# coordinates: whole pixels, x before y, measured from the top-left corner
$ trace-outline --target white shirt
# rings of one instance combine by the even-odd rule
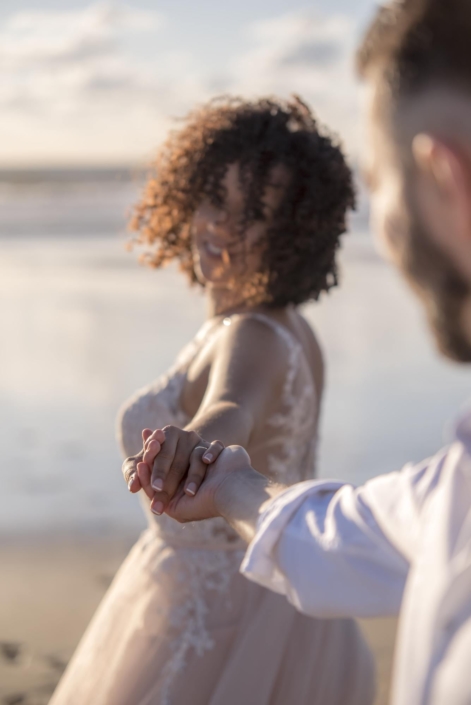
[[[248,578],[286,596],[300,611],[319,617],[353,616],[368,617],[391,615],[401,612],[392,695],[392,705],[471,705],[471,412],[458,423],[454,442],[435,456],[416,466],[407,466],[400,472],[377,477],[359,488],[338,482],[313,481],[296,485],[272,501],[260,519],[256,537],[249,547],[241,569]]]

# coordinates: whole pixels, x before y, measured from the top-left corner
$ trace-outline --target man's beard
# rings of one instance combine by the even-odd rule
[[[464,308],[471,293],[470,286],[446,253],[442,252],[429,237],[416,208],[409,208],[410,223],[401,259],[401,267],[407,279],[424,304],[429,322],[440,350],[446,356],[458,362],[471,362],[471,343],[467,336],[464,324]]]

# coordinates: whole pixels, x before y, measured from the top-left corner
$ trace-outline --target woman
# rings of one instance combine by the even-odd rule
[[[190,115],[185,125],[165,143],[134,220],[139,242],[147,246],[146,259],[157,268],[177,258],[190,279],[207,290],[209,319],[166,376],[139,392],[123,408],[118,428],[125,455],[138,454],[142,446],[141,432],[145,427],[158,428],[171,424],[197,431],[204,438],[247,447],[255,467],[272,478],[292,483],[313,477],[315,443],[323,381],[323,362],[317,339],[295,307],[337,285],[336,253],[354,197],[351,174],[337,144],[319,128],[306,105],[297,99],[287,103],[270,99],[253,103],[223,97]],[[245,549],[235,533],[220,519],[182,527],[163,513],[166,495],[147,488],[144,499],[150,525],[126,560],[90,626],[50,705],[288,705],[367,705],[373,701],[372,660],[355,623],[349,620],[321,621],[302,616],[281,597],[250,583],[237,573]],[[198,488],[186,486],[190,495]]]

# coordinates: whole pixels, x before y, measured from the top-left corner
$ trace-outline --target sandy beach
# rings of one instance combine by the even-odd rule
[[[0,586],[0,705],[46,705],[77,643],[118,567],[132,544],[135,537],[128,535],[119,537],[91,538],[84,537],[40,538],[17,539],[0,544],[1,581]],[[395,629],[395,620],[370,620],[362,625],[375,654],[378,668],[378,692],[377,705],[387,705]]]
[[[0,655],[0,701],[2,705],[41,705],[46,704],[79,639],[123,558],[133,542],[133,537],[109,538],[83,538],[79,537],[36,539],[30,537],[2,543],[0,549],[1,580],[0,587]]]

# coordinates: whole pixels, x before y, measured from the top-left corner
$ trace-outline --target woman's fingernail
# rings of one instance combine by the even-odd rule
[[[159,516],[163,513],[164,507],[162,503],[163,502],[156,502],[151,508],[153,513]]]
[[[129,480],[127,486],[130,491],[133,484],[135,479],[135,475],[132,475]]]
[[[152,484],[153,489],[158,492],[160,492],[163,490],[164,484],[163,480],[161,478],[157,478]]]
[[[212,461],[213,457],[214,456],[210,453],[205,453],[203,457],[205,460]]]
[[[186,488],[186,493],[192,495],[190,496],[194,496],[196,495],[197,487],[195,483],[193,482],[191,482]]]

